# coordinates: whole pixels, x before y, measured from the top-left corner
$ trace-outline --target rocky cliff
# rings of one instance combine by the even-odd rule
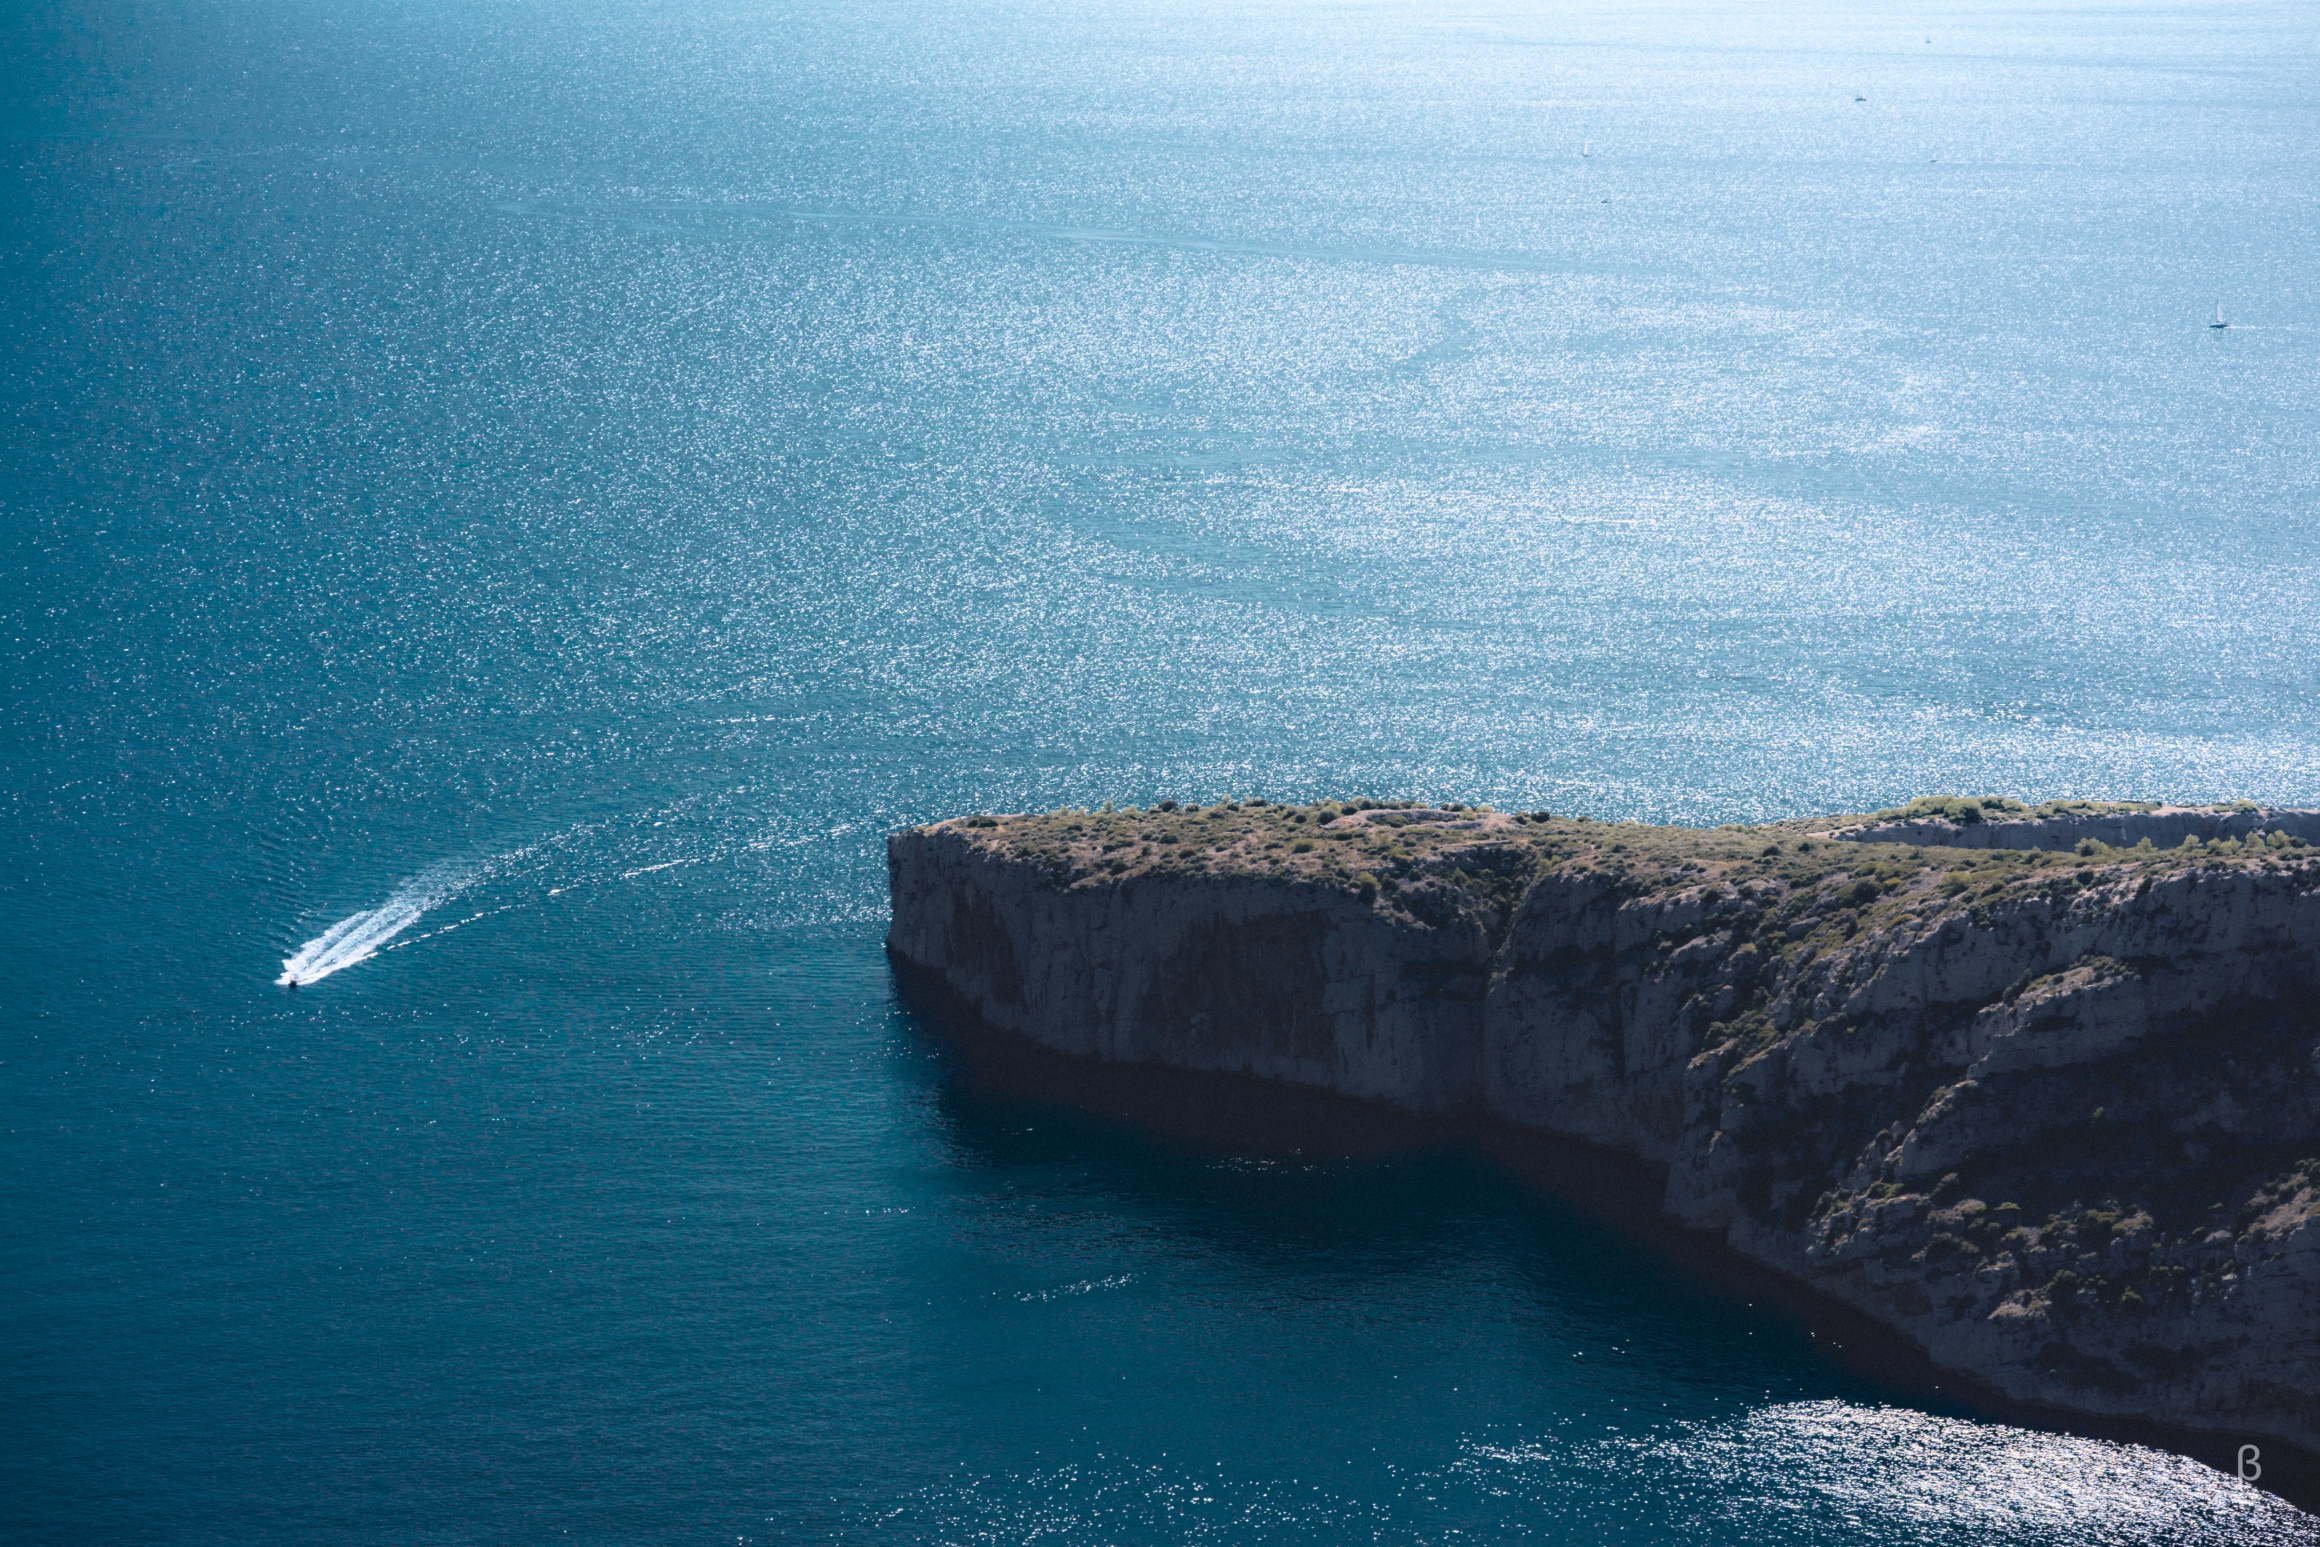
[[[971,817],[892,837],[893,956],[934,976],[993,1023],[1064,1053],[1260,1076],[1427,1112],[1470,1112],[1609,1145],[1663,1170],[1671,1215],[1907,1334],[1936,1360],[2016,1400],[2320,1446],[2320,860],[2320,815],[2242,807],[2072,806],[1950,800],[1855,819],[1701,831],[1366,802]]]

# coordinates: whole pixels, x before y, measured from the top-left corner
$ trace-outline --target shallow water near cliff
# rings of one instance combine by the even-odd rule
[[[1217,795],[1405,794],[1701,823],[1873,806],[1934,789],[2320,802],[2319,321],[2303,267],[2320,231],[2320,25],[2307,7],[1870,11],[1363,6],[295,4],[86,4],[4,21],[0,437],[0,1061],[0,1523],[32,1540],[2283,1542],[2320,1530],[2264,1492],[2160,1451],[2009,1426],[1846,1372],[1786,1313],[1701,1277],[1462,1151],[1298,1155],[1181,1138],[967,1082],[882,960],[885,831],[956,811]]]

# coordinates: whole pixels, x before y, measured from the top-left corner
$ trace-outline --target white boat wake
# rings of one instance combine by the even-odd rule
[[[277,985],[292,987],[309,984],[368,959],[429,911],[456,896],[477,879],[477,871],[461,867],[437,866],[404,883],[381,906],[348,916],[300,947],[294,955],[285,959]]]
[[[694,854],[597,875],[571,873],[575,861],[585,864],[588,854],[572,852],[613,824],[601,821],[584,823],[502,854],[443,861],[405,881],[379,906],[347,916],[304,944],[283,961],[276,985],[293,988],[308,985],[387,951],[406,948],[518,906],[518,901],[506,901],[415,935],[404,934],[427,914],[483,884],[526,874],[538,882],[565,876],[560,884],[545,887],[545,895],[552,899],[578,886],[625,881],[716,860],[718,854]],[[661,808],[634,818],[633,829],[658,829],[679,814],[678,809]],[[616,831],[614,852],[633,846],[619,843]],[[653,850],[649,847],[637,858],[650,858]]]

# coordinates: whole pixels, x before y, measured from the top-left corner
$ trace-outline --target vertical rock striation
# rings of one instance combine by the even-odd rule
[[[894,922],[887,944],[895,957],[936,975],[992,1024],[1063,1053],[1256,1076],[1433,1113],[1475,1107],[1481,1089],[1481,1010],[1492,948],[1480,925],[1469,919],[1441,929],[1405,928],[1346,888],[1236,876],[1074,877],[1010,858],[956,827],[898,835],[889,842]]]

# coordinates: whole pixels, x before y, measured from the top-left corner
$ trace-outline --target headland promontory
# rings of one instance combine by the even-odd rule
[[[1369,800],[966,816],[891,836],[892,952],[1003,1031],[1089,1059],[1241,1074],[1433,1114],[1468,1114],[1607,1145],[1662,1175],[1668,1216],[1900,1332],[1940,1366],[2021,1403],[2320,1446],[2320,811],[1947,797],[1868,815],[1700,830]]]

